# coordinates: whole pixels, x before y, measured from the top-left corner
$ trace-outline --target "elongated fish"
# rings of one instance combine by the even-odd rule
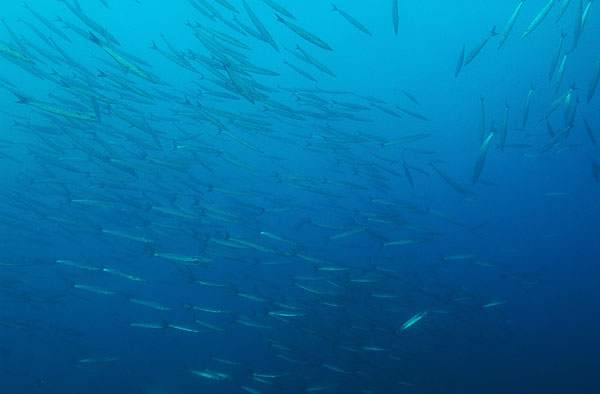
[[[465,44],[463,44],[461,51],[458,58],[455,70],[455,78],[458,77],[459,74],[462,69],[464,63],[465,49]]]
[[[307,41],[317,46],[329,51],[332,51],[332,48],[325,42],[311,33],[304,29],[290,22],[285,20],[276,14],[277,21],[282,23],[291,30],[298,35]]]
[[[565,53],[563,57],[557,72],[556,83],[556,91],[558,92],[562,83],[566,66],[567,61],[568,59],[569,53]]]
[[[100,47],[113,58],[116,62],[122,66],[128,71],[137,76],[150,82],[155,83],[155,82],[150,75],[128,60],[106,45],[102,44],[98,38],[91,32],[89,32],[91,41]]]
[[[244,0],[243,5],[250,19],[258,31],[262,40],[270,44],[275,50],[279,52],[279,48],[270,34],[260,20],[254,13],[245,0]]]
[[[396,108],[410,116],[421,120],[428,121],[430,120],[426,117],[418,113],[404,108],[397,105],[396,104]]]
[[[406,321],[401,327],[399,331],[403,331],[407,329],[419,321],[425,316],[427,315],[428,311],[429,310],[425,310],[425,311],[420,312],[415,315]]]
[[[371,32],[361,23],[353,17],[346,12],[340,9],[334,4],[332,4],[332,11],[336,11],[341,15],[350,23],[358,29],[370,36],[372,36]]]
[[[532,96],[536,88],[532,86],[529,91],[526,98],[523,112],[522,125],[525,126],[527,122],[529,114],[530,107]]]
[[[14,93],[18,98],[18,103],[31,105],[32,106],[47,112],[51,113],[65,117],[85,121],[90,121],[95,122],[99,120],[96,117],[92,115],[80,112],[72,111],[56,107],[49,104],[44,103],[36,101],[33,101],[26,97],[20,94]]]
[[[411,186],[412,187],[414,188],[414,184],[412,176],[409,170],[409,168],[405,160],[403,158],[402,162],[403,164],[403,168],[405,175]]]
[[[480,148],[476,162],[474,168],[472,178],[472,183],[475,184],[479,178],[483,168],[486,158],[488,149],[491,141],[494,135],[493,130],[484,141]]]
[[[272,0],[262,0],[262,1],[274,10],[287,17],[291,19],[296,20],[295,16],[281,5]]]
[[[588,89],[587,96],[587,103],[589,103],[592,99],[594,95],[597,88],[598,83],[600,79],[600,56],[599,56],[595,63],[591,81]]]
[[[549,0],[548,2],[537,15],[530,24],[524,32],[521,38],[525,37],[529,34],[543,21],[550,11],[555,4],[557,0]]]
[[[525,1],[526,0],[521,0],[516,7],[506,24],[503,32],[499,42],[498,49],[500,49],[508,37],[513,28],[517,18]]]
[[[470,195],[472,193],[460,185],[454,180],[445,173],[438,168],[432,163],[428,164],[441,176],[444,181],[456,191],[465,197]]]
[[[382,144],[382,147],[388,147],[386,146],[405,144],[405,143],[417,141],[428,137],[432,135],[429,133],[425,133],[423,134],[418,134],[406,136],[401,138],[389,141]]]
[[[556,70],[562,49],[564,40],[567,34],[563,31],[562,30],[560,39],[556,50],[551,63],[550,66],[549,72],[549,76],[548,80],[550,81],[554,75]]]
[[[335,73],[328,68],[311,55],[297,44],[296,49],[302,53],[303,57],[302,56],[298,57],[311,64],[315,67],[321,71],[334,77],[336,77]]]
[[[26,3],[24,3],[24,7],[33,15],[43,24],[50,30],[61,37],[62,38],[69,42],[71,42],[71,41],[65,33],[59,29],[43,16],[38,13],[34,10]]]
[[[591,142],[595,145],[597,144],[593,131],[590,126],[586,118],[582,114],[583,123],[589,138]]]
[[[32,64],[36,63],[27,55],[9,47],[1,42],[0,43],[0,54],[28,63]]]
[[[470,62],[472,62],[474,59],[480,52],[489,40],[494,36],[498,35],[495,30],[496,26],[493,26],[492,30],[489,33],[489,34],[474,47],[466,58],[464,64],[465,68]]]
[[[590,158],[591,162],[593,175],[596,182],[599,182],[600,180],[600,164],[592,158]]]
[[[560,6],[559,12],[556,19],[555,23],[558,23],[559,21],[562,17],[567,9],[571,1],[572,0],[563,0]]]

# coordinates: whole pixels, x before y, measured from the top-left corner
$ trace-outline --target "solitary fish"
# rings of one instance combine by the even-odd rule
[[[554,75],[562,49],[563,44],[565,36],[568,34],[563,31],[561,33],[561,37],[550,66],[549,74],[549,78],[548,80],[550,81]]]
[[[537,15],[527,28],[523,34],[521,38],[525,37],[529,34],[543,21],[550,11],[556,2],[556,0],[549,0],[548,2]]]
[[[91,41],[99,46],[107,53],[118,63],[130,72],[135,75],[150,82],[156,82],[146,72],[142,70],[137,66],[120,55],[115,51],[106,45],[101,43],[101,41],[91,32],[89,32]]]
[[[479,152],[475,165],[472,178],[472,183],[475,184],[479,178],[483,168],[487,154],[490,142],[494,136],[494,132],[492,131],[485,140],[481,146]]]
[[[313,43],[313,44],[322,48],[329,51],[332,51],[332,48],[326,43],[311,33],[300,27],[294,24],[283,19],[278,15],[276,13],[277,20],[282,23],[291,30],[301,37],[309,42]]]
[[[460,185],[454,180],[445,173],[436,167],[433,163],[429,163],[429,165],[441,176],[444,181],[456,191],[462,195],[466,197],[470,195],[472,193]]]
[[[246,11],[252,22],[260,34],[262,40],[270,44],[275,50],[279,52],[279,49],[274,40],[262,23],[249,6],[244,0],[243,5]]]
[[[86,121],[91,121],[95,122],[99,120],[94,116],[84,113],[62,109],[45,103],[30,100],[30,99],[20,94],[14,93],[19,99],[18,103],[31,105],[32,106],[47,112],[66,117],[79,120]]]
[[[583,123],[589,138],[593,144],[594,145],[598,144],[597,143],[595,137],[591,128],[585,117],[585,116],[582,115]]]
[[[599,182],[600,178],[600,164],[597,162],[592,158],[590,159],[591,161],[592,169],[594,178],[596,182]]]
[[[473,61],[474,59],[480,52],[489,40],[490,39],[494,36],[498,35],[495,30],[496,26],[493,26],[492,30],[489,33],[483,40],[479,42],[469,54],[465,60],[464,64],[465,68],[469,63]]]
[[[587,98],[587,103],[589,103],[593,97],[595,93],[600,77],[600,56],[599,56],[595,63],[594,68],[592,79],[590,85],[588,89]]]
[[[428,312],[426,309],[425,311],[419,312],[404,323],[399,331],[403,331],[410,327],[422,319]]]
[[[521,0],[518,4],[513,13],[507,22],[505,26],[504,32],[503,32],[499,42],[498,49],[500,49],[508,37],[514,25],[523,5],[525,1],[526,0]]]
[[[522,125],[525,126],[527,122],[528,118],[531,100],[533,94],[536,88],[532,86],[529,91],[525,102],[523,114]]]
[[[274,10],[287,17],[291,19],[292,19],[296,20],[295,16],[290,12],[282,6],[275,2],[271,0],[263,0],[264,4],[265,3]]]
[[[30,57],[11,48],[0,42],[0,54],[6,55],[6,56],[17,59],[24,62],[32,64],[36,64],[35,63]]]
[[[412,187],[414,188],[414,184],[412,176],[410,172],[407,164],[405,160],[404,159],[402,160],[403,164],[403,168],[405,175],[411,186]]]
[[[571,1],[572,0],[563,0],[560,7],[559,12],[559,13],[556,19],[556,23],[558,23],[560,19],[561,19],[569,5]]]
[[[362,24],[357,20],[346,12],[336,7],[335,4],[332,4],[332,11],[336,11],[344,17],[344,18],[358,29],[370,36],[372,36],[371,32]]]
[[[458,76],[463,66],[464,62],[465,49],[465,45],[463,44],[461,51],[459,55],[455,70],[455,78]]]

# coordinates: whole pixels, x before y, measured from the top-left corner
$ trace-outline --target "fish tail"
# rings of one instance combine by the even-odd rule
[[[101,44],[100,40],[90,31],[89,32],[91,41],[93,41],[95,43],[100,46]]]
[[[25,96],[15,92],[12,93],[16,96],[17,96],[18,100],[17,102],[23,104],[25,104],[29,102],[29,99]]]

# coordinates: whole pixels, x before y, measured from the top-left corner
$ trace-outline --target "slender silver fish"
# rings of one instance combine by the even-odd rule
[[[465,68],[470,62],[472,62],[474,59],[480,52],[489,40],[494,36],[498,35],[495,30],[496,26],[493,26],[492,30],[489,32],[487,36],[476,45],[466,58],[464,64]]]
[[[472,178],[472,183],[475,184],[479,178],[483,168],[487,154],[490,142],[494,136],[494,132],[492,130],[481,146],[479,152],[475,165]]]
[[[525,1],[526,0],[521,0],[516,7],[506,24],[503,32],[499,42],[498,49],[500,49],[508,37],[513,28],[517,18]]]

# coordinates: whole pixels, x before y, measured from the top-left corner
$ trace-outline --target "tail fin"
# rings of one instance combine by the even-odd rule
[[[98,45],[101,46],[101,43],[97,36],[95,36],[90,30],[89,32],[91,41],[92,41]]]
[[[16,96],[17,96],[18,100],[17,103],[25,104],[29,102],[29,99],[27,97],[15,92],[12,93]]]

